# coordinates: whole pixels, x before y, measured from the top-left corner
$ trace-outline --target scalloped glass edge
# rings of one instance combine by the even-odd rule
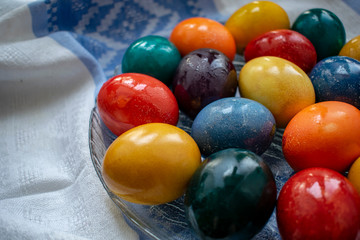
[[[90,156],[96,172],[103,186],[111,199],[122,212],[130,226],[139,233],[139,230],[151,239],[173,239],[182,240],[199,239],[195,232],[188,225],[185,216],[185,211],[182,197],[172,202],[160,205],[149,206],[131,203],[120,198],[110,191],[102,177],[101,168],[103,158],[108,147],[116,137],[103,123],[95,106],[91,112],[89,124],[89,140]],[[270,167],[276,182],[278,194],[284,184],[293,173],[293,171],[284,159],[281,146],[282,136],[284,129],[277,129],[272,143],[268,150],[261,156],[266,164]],[[264,227],[253,239],[281,239],[277,227],[275,209],[268,222]],[[179,121],[177,126],[184,130],[190,134],[192,121],[180,111]],[[234,65],[238,74],[244,63],[242,57],[234,60]]]

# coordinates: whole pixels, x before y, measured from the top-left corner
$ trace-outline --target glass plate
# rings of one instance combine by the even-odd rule
[[[98,176],[109,196],[122,212],[131,227],[138,232],[145,238],[166,240],[170,239],[179,240],[186,240],[199,239],[196,234],[189,226],[186,220],[184,206],[182,197],[172,202],[166,204],[151,206],[136,204],[128,202],[120,198],[111,192],[104,181],[101,172],[101,166],[106,150],[111,143],[115,140],[116,136],[110,132],[103,123],[95,106],[91,112],[89,128],[89,143],[91,159]],[[277,129],[273,142],[269,148],[262,156],[272,171],[276,182],[278,193],[283,185],[291,175],[293,171],[286,162],[283,156],[282,151],[281,144],[283,129]],[[268,222],[261,231],[252,239],[280,239],[274,211]],[[178,126],[190,134],[192,121],[181,112]],[[234,65],[238,73],[243,65],[243,60],[239,56],[234,60]]]

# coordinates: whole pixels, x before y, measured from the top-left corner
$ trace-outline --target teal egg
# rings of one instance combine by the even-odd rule
[[[211,155],[205,159],[203,164],[199,167],[191,179],[185,195],[185,206],[186,216],[191,227],[204,239],[250,239],[259,232],[266,224],[275,208],[277,191],[274,178],[270,169],[260,156],[250,151],[237,148],[229,148],[231,149],[222,150]]]
[[[310,40],[314,46],[316,50],[317,54],[317,60],[319,61],[327,57],[338,55],[346,41],[346,33],[343,24],[339,18],[332,12],[328,10],[320,8],[314,8],[306,11],[299,15],[292,26],[292,30],[296,31],[302,34]]]
[[[179,63],[181,59],[181,56],[175,45],[168,40],[168,39],[161,36],[149,35],[138,39],[131,44],[126,51],[123,57],[122,62],[122,73],[140,73],[149,75],[159,80],[168,85],[172,82],[172,78]]]

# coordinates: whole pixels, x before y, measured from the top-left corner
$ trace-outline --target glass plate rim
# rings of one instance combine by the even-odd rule
[[[117,208],[119,208],[122,214],[133,226],[131,226],[135,231],[134,226],[148,237],[157,240],[162,240],[156,235],[161,235],[161,233],[154,233],[152,229],[134,214],[129,210],[127,209],[125,201],[120,199],[113,193],[111,191],[106,184],[102,176],[101,171],[101,163],[94,153],[94,146],[93,135],[98,134],[93,127],[94,121],[98,121],[99,125],[101,121],[96,114],[98,113],[97,107],[95,105],[91,111],[90,115],[89,124],[88,138],[90,154],[91,160],[96,172],[99,179],[109,197],[113,201]]]

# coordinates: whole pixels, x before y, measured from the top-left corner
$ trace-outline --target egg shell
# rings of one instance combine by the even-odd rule
[[[315,103],[315,94],[313,86],[307,74],[295,64],[285,59],[271,56],[266,56],[253,59],[245,64],[239,75],[239,85],[240,95],[243,97],[258,101],[270,110],[274,116],[276,121],[277,127],[284,128],[295,114],[304,108],[314,103]]]
[[[235,96],[237,85],[237,78],[236,71],[232,63],[222,52],[212,49],[205,48],[196,50],[190,53],[183,58],[180,63],[175,74],[172,86],[174,94],[182,111],[191,118],[194,119],[200,110],[213,101],[226,97],[231,97]]]
[[[309,76],[313,84],[315,92],[317,102],[326,101],[340,101],[345,102],[351,104],[360,109],[360,62],[352,58],[347,57],[343,56],[334,56],[325,59],[316,64]]]
[[[169,124],[161,123],[150,123],[135,127],[127,131],[114,140],[106,151],[102,165],[102,175],[107,186],[114,194],[127,201],[139,204],[150,205],[163,204],[174,200],[183,195],[192,176],[201,163],[201,158],[199,149],[195,142],[188,133],[177,127]]]
[[[360,35],[357,36],[353,38],[344,45],[339,54],[339,55],[344,56],[350,57],[360,61]]]
[[[206,159],[204,163],[197,170],[191,179],[185,195],[185,204],[186,216],[192,228],[204,239],[250,239],[263,228],[273,212],[276,201],[276,187],[274,178],[269,168],[262,159],[262,158],[250,151],[239,149],[226,149],[213,154]]]
[[[304,72],[309,73],[317,62],[317,56],[315,48],[311,42],[303,35],[295,31],[290,30],[286,29],[279,29],[281,30],[276,30],[265,33],[250,41],[247,45],[245,49],[244,56],[246,61],[249,61],[254,58],[262,56],[274,56],[283,58],[290,61],[294,63],[301,68]]]
[[[250,150],[258,154],[265,152],[272,142],[276,129],[275,120],[272,114],[266,107],[259,103],[249,99],[234,97],[220,99],[211,103],[201,110],[193,122],[191,135],[197,143],[203,155],[207,156],[218,151],[228,148],[241,148]]]
[[[286,127],[283,134],[282,141],[282,152],[286,161],[296,172],[306,168],[317,167],[321,167],[331,169],[343,173],[348,170],[350,166],[360,154],[360,110],[350,104],[337,101],[326,101],[310,105],[299,112],[294,116]]]
[[[150,35],[138,39],[131,44],[127,49],[123,57],[122,62],[122,73],[140,73],[148,75],[153,77],[161,81],[167,85],[171,83],[174,74],[179,63],[181,59],[181,56],[176,46],[167,39],[161,36]]]
[[[351,239],[355,239],[359,229],[360,219],[360,197],[350,182],[342,175],[330,169],[324,168],[308,168],[297,173],[290,178],[282,188],[278,197],[276,212],[276,217],[280,234],[282,240],[305,239],[331,239],[336,240]]]
[[[349,180],[353,185],[360,195],[360,155],[359,158],[357,158],[351,166],[348,173],[348,176],[347,176]]]
[[[225,27],[229,29],[235,40],[238,54],[242,54],[247,44],[254,38],[262,34],[272,30],[281,29],[290,29],[290,23],[289,18],[285,10],[279,5],[273,2],[269,1],[253,1],[249,3],[244,5],[235,11],[229,18],[225,23]]]
[[[343,24],[336,14],[326,9],[319,8],[309,9],[310,10],[305,11],[298,16],[292,26],[292,30],[296,31],[302,34],[308,38],[313,44],[316,50],[317,54],[317,62],[327,57],[332,56],[338,55],[346,41],[346,33]]]
[[[101,119],[110,131],[117,136],[132,128],[143,124],[156,122],[176,125],[179,118],[179,108],[175,97],[170,89],[161,81],[148,75],[137,73],[124,73],[115,76],[106,81],[102,86],[97,97],[97,105]]]
[[[231,61],[234,59],[236,51],[236,46],[234,38],[228,29],[222,24],[212,19],[207,18],[203,17],[193,17],[184,20],[177,24],[174,28],[170,35],[170,41],[174,43],[179,50],[182,56],[184,56],[197,49],[204,48],[210,48],[215,49],[224,53]]]

